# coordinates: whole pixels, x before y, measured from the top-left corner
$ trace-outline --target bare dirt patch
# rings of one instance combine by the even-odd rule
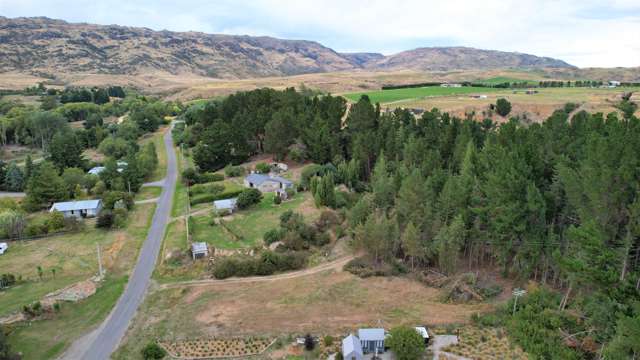
[[[211,294],[203,291],[199,295],[201,299],[189,299],[195,303],[204,302],[194,319],[205,331],[214,335],[240,332],[251,335],[278,332],[295,333],[310,332],[343,332],[358,326],[375,325],[379,319],[388,327],[403,323],[425,323],[431,325],[466,322],[473,313],[487,311],[491,305],[458,305],[439,303],[438,298],[441,291],[404,278],[375,278],[361,279],[344,272],[333,272],[266,283],[224,285],[215,287],[215,298],[204,301]]]

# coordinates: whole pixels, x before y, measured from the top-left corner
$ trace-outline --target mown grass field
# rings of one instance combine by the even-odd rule
[[[410,88],[383,90],[364,92],[349,93],[342,95],[353,102],[358,101],[362,95],[368,95],[372,103],[387,103],[408,100],[416,100],[424,98],[435,97],[470,94],[481,94],[491,92],[504,92],[504,89],[497,89],[486,87],[461,87],[457,88],[449,87],[432,86],[430,87]]]

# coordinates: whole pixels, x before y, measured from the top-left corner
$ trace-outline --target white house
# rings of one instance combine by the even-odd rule
[[[6,242],[2,242],[1,244],[0,242],[0,255],[4,254],[8,248],[8,244]]]
[[[621,86],[621,82],[619,81],[610,81],[608,82],[609,86],[610,87],[614,88],[615,87]]]
[[[231,199],[226,199],[218,200],[214,201],[213,204],[215,211],[220,212],[225,212],[232,213],[236,210],[237,206],[237,198],[229,198]]]
[[[54,203],[50,209],[50,212],[57,211],[61,212],[65,217],[75,217],[77,218],[94,217],[98,215],[102,207],[102,201],[99,199],[95,199],[93,200],[70,201],[68,202],[58,202]]]
[[[261,174],[253,173],[244,178],[244,187],[255,188],[263,192],[274,192],[280,189],[285,190],[289,188],[293,188],[293,182],[284,178],[277,176],[272,176]]]
[[[425,346],[427,346],[429,342],[430,338],[429,334],[425,326],[418,326],[414,328],[421,336],[423,338]]]
[[[342,354],[344,360],[363,360],[363,350],[361,344],[360,339],[352,334],[342,340]]]

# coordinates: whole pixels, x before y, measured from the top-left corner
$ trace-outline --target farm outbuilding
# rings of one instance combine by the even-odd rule
[[[385,332],[383,328],[367,328],[363,329],[358,329],[358,337],[360,340],[362,348],[364,353],[372,353],[376,352],[380,353],[384,352]]]
[[[192,252],[192,256],[194,260],[198,258],[208,257],[208,248],[206,243],[204,242],[193,242],[191,248]]]
[[[360,360],[364,357],[360,339],[352,334],[342,340],[342,354],[344,360]]]
[[[71,217],[81,218],[90,217],[94,217],[98,215],[102,207],[102,201],[99,199],[95,199],[93,200],[72,201],[66,202],[58,202],[54,203],[50,209],[50,212],[57,211],[61,212],[63,216],[68,218]]]
[[[218,200],[214,201],[213,205],[216,212],[223,212],[232,213],[236,210],[237,206],[237,198],[229,198],[231,199],[226,199]]]
[[[293,188],[293,182],[287,179],[277,176],[272,176],[261,174],[254,173],[249,175],[244,179],[244,183],[245,187],[254,188],[258,189],[262,192],[273,192],[277,191],[281,189]]]

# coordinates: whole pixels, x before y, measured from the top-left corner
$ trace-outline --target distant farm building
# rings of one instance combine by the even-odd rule
[[[279,190],[285,190],[289,188],[293,188],[293,182],[284,178],[277,176],[272,176],[261,174],[254,173],[247,176],[244,180],[244,186],[246,187],[258,189],[262,192],[275,192]]]
[[[75,217],[77,218],[94,217],[98,215],[102,207],[102,202],[99,198],[94,200],[71,201],[67,202],[58,202],[54,203],[50,209],[50,212],[57,211],[61,212],[65,218]]]
[[[457,88],[462,87],[462,84],[458,83],[444,83],[439,86],[444,87],[448,87]]]
[[[193,242],[191,246],[192,256],[194,260],[199,258],[203,258],[208,256],[208,248],[206,243],[202,242]]]
[[[619,81],[609,81],[608,83],[610,88],[611,86],[612,88],[621,86],[621,82]]]

